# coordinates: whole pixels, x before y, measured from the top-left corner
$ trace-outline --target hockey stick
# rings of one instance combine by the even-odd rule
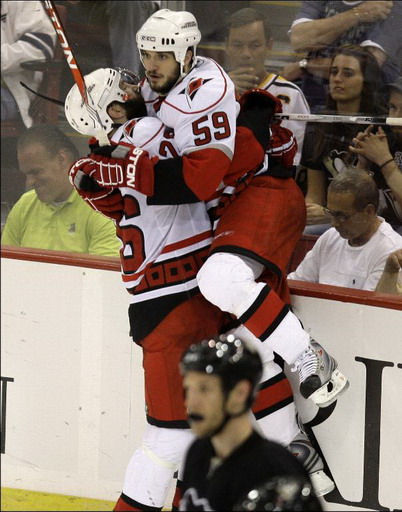
[[[64,54],[73,76],[75,82],[78,88],[90,117],[94,123],[95,131],[93,135],[99,140],[101,146],[110,144],[107,133],[103,127],[98,113],[85,83],[84,78],[72,51],[56,9],[53,1],[49,0],[45,0],[44,3],[45,9],[53,24]]]
[[[28,90],[35,95],[50,102],[51,102],[60,106],[64,106],[65,104],[65,102],[54,98],[48,97],[44,95],[39,93],[28,86],[24,83],[25,82],[20,81],[20,85]]]
[[[385,125],[398,126],[402,126],[402,118],[382,117],[347,116],[338,115],[314,114],[298,114],[294,113],[284,114],[274,114],[274,118],[278,120],[291,120],[300,121],[317,122],[330,123],[339,122],[344,123],[367,124]]]

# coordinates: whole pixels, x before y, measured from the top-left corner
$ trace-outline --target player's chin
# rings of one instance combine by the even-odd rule
[[[156,88],[163,87],[163,83],[164,81],[162,78],[158,77],[153,77],[147,76],[147,80],[148,80],[150,84],[153,89]]]
[[[170,83],[163,82],[159,81],[151,81],[150,84],[151,89],[155,92],[161,95],[166,95],[171,90],[172,86]]]
[[[207,437],[210,433],[212,429],[208,422],[204,419],[200,419],[196,420],[188,419],[192,432],[198,437]]]
[[[208,434],[208,430],[204,427],[206,426],[201,425],[200,422],[190,422],[190,426],[193,433],[194,434],[198,437],[206,437]]]

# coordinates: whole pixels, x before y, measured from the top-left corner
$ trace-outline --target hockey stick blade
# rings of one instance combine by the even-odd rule
[[[362,124],[366,125],[373,124],[379,125],[402,126],[402,118],[382,117],[349,116],[320,114],[301,114],[293,113],[283,114],[274,114],[274,118],[278,120],[282,120],[303,121],[312,122],[335,123],[333,122]]]
[[[76,60],[66,36],[65,31],[63,27],[54,4],[53,0],[44,0],[44,4],[45,10],[51,21],[55,30],[65,57],[73,76],[75,83],[77,86],[81,95],[89,115],[94,123],[94,131],[93,135],[98,139],[100,145],[107,145],[110,143],[105,129],[103,128],[101,120],[94,103],[86,86],[84,78]]]

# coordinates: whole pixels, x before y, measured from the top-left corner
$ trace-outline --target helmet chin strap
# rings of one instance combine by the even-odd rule
[[[188,71],[186,72],[184,72],[184,62],[179,62],[180,66],[180,77],[178,81],[182,78],[183,78],[188,74],[189,74],[191,70],[195,67],[197,59],[197,57],[193,52],[192,63]],[[176,83],[175,86],[177,83],[176,81]]]
[[[178,78],[174,84],[171,89],[172,89],[182,81],[190,72],[195,66],[196,62],[196,57],[197,56],[193,55],[193,62],[191,66],[187,72],[184,72],[184,63],[182,62],[175,61],[180,65],[179,74]]]
[[[172,89],[186,77],[191,71],[195,66],[196,64],[197,59],[196,55],[193,54],[192,60],[192,64],[187,72],[184,71],[184,66],[185,66],[184,62],[179,62],[177,61],[180,67],[179,77],[178,78],[174,85],[173,84]]]
[[[181,63],[179,63],[180,68],[179,72],[178,77],[175,83],[172,85],[171,90],[179,84],[185,77],[188,73],[183,73],[185,72],[181,70],[184,69],[184,65]]]
[[[246,412],[248,408],[246,404],[245,405],[243,410],[239,412],[234,414],[230,414],[226,412],[224,417],[221,423],[209,436],[211,438],[221,433],[231,419],[234,419],[242,415]],[[228,393],[226,394],[225,405],[226,405],[228,398]]]

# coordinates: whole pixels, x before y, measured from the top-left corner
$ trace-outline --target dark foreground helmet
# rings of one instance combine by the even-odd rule
[[[310,484],[300,477],[285,476],[281,477],[276,477],[250,491],[247,495],[236,504],[233,510],[238,511],[318,511],[322,511],[323,509]]]
[[[222,335],[216,338],[208,340],[204,340],[200,343],[191,345],[188,350],[184,353],[181,361],[180,368],[183,375],[189,371],[203,372],[209,375],[216,375],[221,378],[223,389],[227,394],[240,381],[244,379],[249,380],[252,386],[252,392],[246,405],[248,409],[254,400],[258,385],[260,381],[262,373],[262,364],[259,354],[252,348],[247,345],[241,340],[236,338],[232,335]]]

